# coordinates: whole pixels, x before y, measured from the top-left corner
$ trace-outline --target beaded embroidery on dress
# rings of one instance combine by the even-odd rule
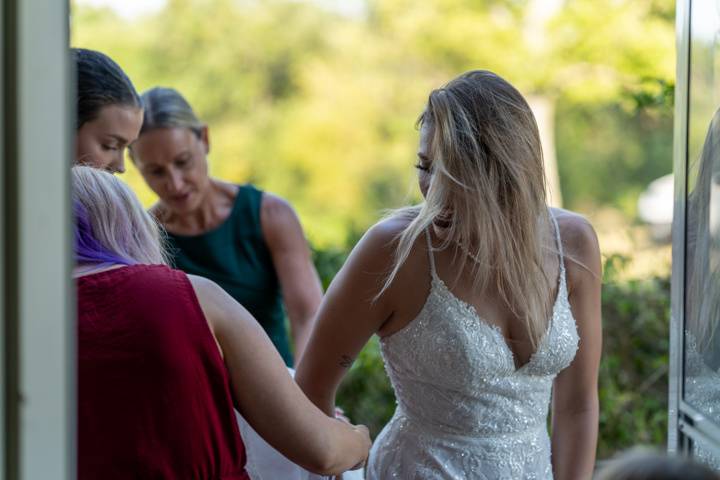
[[[401,330],[380,340],[382,356],[397,399],[396,413],[377,438],[371,450],[368,467],[368,480],[404,479],[548,480],[553,478],[547,422],[553,380],[560,371],[570,365],[576,354],[579,338],[568,300],[565,266],[557,221],[553,218],[560,258],[560,271],[556,298],[548,328],[537,349],[527,363],[517,368],[511,351],[500,329],[480,318],[474,308],[453,295],[436,273],[429,234],[428,243],[430,255],[431,287],[424,306],[416,318]]]

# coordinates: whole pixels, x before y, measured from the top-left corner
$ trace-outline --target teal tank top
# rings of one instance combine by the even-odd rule
[[[288,366],[293,366],[279,282],[269,250],[265,242],[260,223],[260,209],[263,192],[250,185],[242,185],[239,189],[229,217],[217,228],[196,236],[177,235],[168,232],[167,237],[168,250],[173,264],[177,269],[213,280],[253,315],[264,329]]]

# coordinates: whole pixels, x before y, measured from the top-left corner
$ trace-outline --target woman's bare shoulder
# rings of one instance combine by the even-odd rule
[[[383,219],[378,222],[371,227],[366,234],[376,240],[392,241],[402,234],[405,229],[409,226],[413,219],[408,215],[396,214]]]
[[[601,278],[601,256],[598,238],[594,228],[587,218],[575,212],[554,207],[550,213],[557,219],[564,253],[571,261],[566,261],[570,278],[590,274],[598,278]]]
[[[243,317],[248,315],[247,310],[234,299],[221,287],[216,283],[204,277],[188,274],[187,276],[197,297],[202,310],[208,320],[215,322],[220,321],[229,317]]]
[[[381,220],[369,228],[355,248],[359,253],[364,252],[372,253],[372,256],[378,261],[387,263],[392,261],[396,252],[398,242],[401,236],[413,220],[412,216],[404,212],[399,212]]]

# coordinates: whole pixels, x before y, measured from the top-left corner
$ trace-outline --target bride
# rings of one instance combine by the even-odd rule
[[[547,207],[541,145],[534,117],[522,95],[505,80],[488,71],[470,71],[431,93],[419,121],[420,135],[417,165],[420,189],[425,199],[422,204],[401,210],[368,230],[332,283],[321,306],[312,337],[298,367],[296,379],[309,398],[331,416],[336,389],[355,357],[373,334],[379,335],[383,358],[397,398],[396,414],[376,439],[368,464],[367,479],[590,479],[595,457],[598,422],[597,380],[601,348],[600,294],[601,276],[600,253],[594,230],[583,217],[568,211]],[[548,435],[548,414],[552,394],[552,436]]]

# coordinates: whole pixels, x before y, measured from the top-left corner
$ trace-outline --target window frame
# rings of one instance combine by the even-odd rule
[[[686,247],[687,221],[687,188],[689,161],[689,139],[691,44],[692,25],[691,24],[693,0],[677,0],[676,9],[676,26],[677,70],[675,91],[674,146],[674,205],[672,243],[673,245],[672,262],[670,338],[668,451],[692,456],[693,444],[699,441],[720,460],[720,426],[712,421],[686,401],[684,397],[685,369]]]

